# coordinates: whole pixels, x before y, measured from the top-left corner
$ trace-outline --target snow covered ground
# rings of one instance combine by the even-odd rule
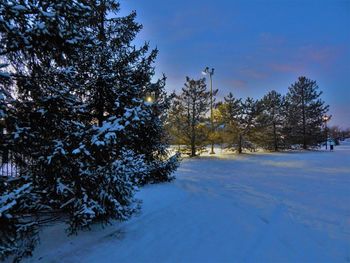
[[[174,262],[350,262],[350,140],[341,146],[336,147],[334,152],[314,152],[255,154],[239,156],[226,154],[215,157],[204,157],[196,159],[185,159],[176,173],[177,179],[171,183],[147,186],[137,194],[143,201],[142,212],[127,222],[114,224],[103,229],[96,227],[90,232],[84,232],[77,236],[66,237],[62,224],[45,228],[42,234],[41,243],[35,251],[33,258],[27,259],[28,262]]]

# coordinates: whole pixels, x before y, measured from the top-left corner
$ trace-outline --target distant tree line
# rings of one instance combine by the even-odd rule
[[[330,128],[326,127],[326,129],[325,133],[329,135],[329,137],[333,139],[336,145],[339,145],[340,143],[340,141],[342,141],[348,138],[350,138],[350,128],[345,129],[338,126],[331,126]]]
[[[289,87],[287,94],[283,95],[274,90],[267,93],[263,98],[255,100],[249,97],[245,99],[237,98],[230,92],[223,100],[215,103],[214,114],[214,132],[210,127],[210,120],[208,115],[210,98],[211,94],[206,87],[204,79],[194,80],[187,77],[185,85],[180,94],[174,94],[166,127],[171,135],[172,145],[178,145],[180,150],[186,152],[192,156],[199,154],[212,139],[217,144],[240,153],[247,150],[253,151],[258,148],[274,151],[296,148],[308,149],[318,146],[326,141],[326,134],[324,118],[330,108],[321,98],[322,93],[315,81],[302,76]],[[328,135],[336,136],[328,132]],[[335,128],[333,134],[337,133]],[[215,96],[216,90],[212,94]]]

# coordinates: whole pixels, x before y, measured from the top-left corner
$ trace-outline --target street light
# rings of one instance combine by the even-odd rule
[[[327,116],[329,115],[324,115],[323,117],[322,115],[322,120],[325,124],[325,131],[326,137],[325,135],[326,139],[326,149],[327,151],[328,139],[328,133],[327,122],[331,119],[331,115]]]
[[[211,133],[213,137],[214,128],[213,119],[213,92],[212,77],[214,74],[214,69],[213,67],[210,71],[209,67],[206,67],[202,72],[203,75],[209,75],[210,79],[210,113],[211,129]],[[214,143],[212,138],[211,141],[211,150],[210,154],[215,154],[214,149]]]
[[[152,104],[155,100],[155,92],[147,92],[146,95],[145,100],[147,103]]]

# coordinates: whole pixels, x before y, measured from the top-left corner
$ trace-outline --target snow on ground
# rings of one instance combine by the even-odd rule
[[[142,212],[127,222],[114,224],[103,229],[96,227],[90,232],[84,232],[77,236],[66,237],[62,225],[56,225],[44,229],[40,244],[28,262],[175,262],[350,262],[350,140],[341,146],[336,147],[334,152],[314,152],[255,154],[239,156],[226,154],[215,157],[206,157],[184,160],[176,174],[175,182],[144,187],[137,195],[143,200]]]

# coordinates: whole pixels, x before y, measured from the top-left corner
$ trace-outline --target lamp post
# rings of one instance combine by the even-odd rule
[[[210,113],[211,131],[211,135],[213,136],[214,129],[213,118],[213,90],[212,81],[212,77],[214,74],[214,69],[213,67],[210,71],[209,67],[206,67],[202,72],[203,75],[209,75],[210,79]],[[212,138],[211,141],[211,150],[210,154],[215,154],[214,149],[214,143]]]
[[[326,137],[325,135],[326,139],[326,149],[327,151],[328,139],[328,131],[327,122],[330,120],[331,116],[325,115],[322,117],[322,119],[325,124],[325,133]]]

